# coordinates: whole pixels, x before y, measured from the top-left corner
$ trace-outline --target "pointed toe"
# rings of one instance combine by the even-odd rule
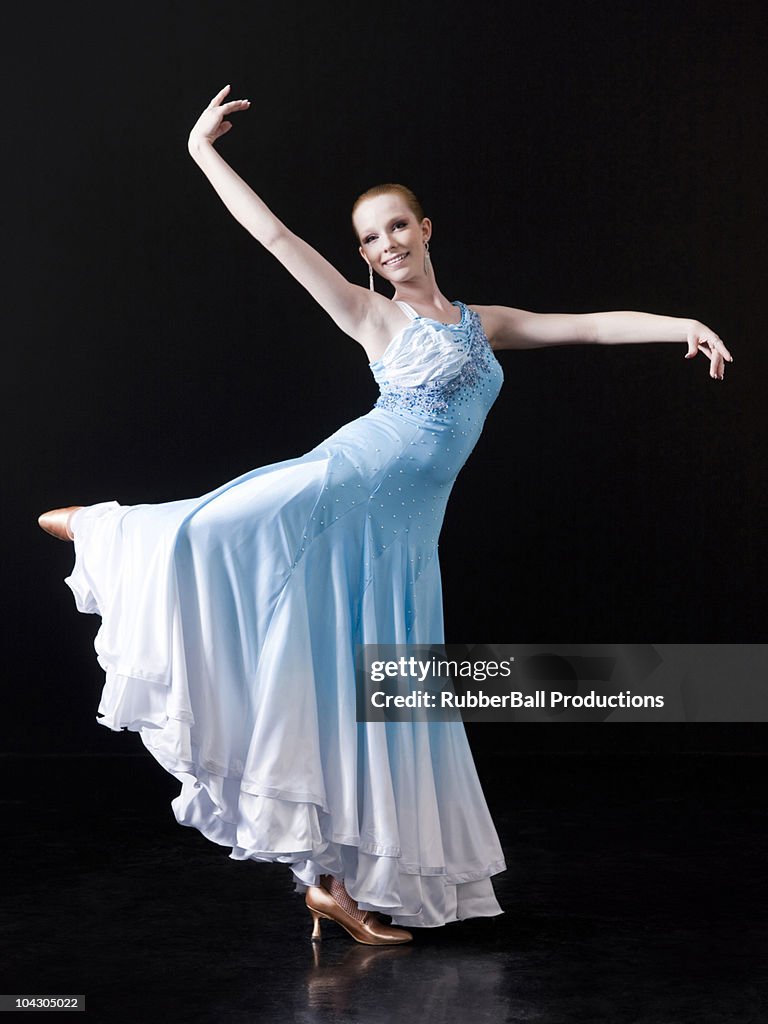
[[[38,524],[44,531],[58,539],[72,541],[74,537],[69,525],[70,519],[74,512],[84,506],[70,506],[68,507],[51,510],[40,515],[37,520]]]

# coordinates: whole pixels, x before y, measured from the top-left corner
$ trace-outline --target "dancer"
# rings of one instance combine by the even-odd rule
[[[367,289],[349,282],[313,248],[287,228],[222,158],[213,144],[233,126],[227,117],[249,108],[249,100],[227,100],[228,85],[206,107],[189,135],[188,150],[234,217],[304,286],[346,334],[362,345],[381,392],[373,410],[343,427],[303,456],[253,470],[200,497],[158,504],[121,505],[115,500],[52,510],[37,520],[49,534],[75,542],[75,565],[67,579],[79,611],[102,616],[94,644],[106,680],[99,707],[101,725],[137,731],[153,757],[182,784],[172,806],[178,822],[231,849],[230,858],[286,862],[314,920],[312,937],[318,939],[322,918],[339,922],[359,943],[392,944],[411,940],[410,929],[502,913],[490,879],[506,867],[461,722],[356,722],[355,653],[358,644],[442,644],[444,636],[437,540],[454,480],[478,439],[487,413],[499,393],[503,375],[494,350],[585,342],[684,341],[688,357],[704,351],[712,378],[722,380],[729,353],[716,333],[697,321],[642,313],[538,314],[502,306],[478,306],[447,300],[438,287],[429,249],[433,226],[408,188],[393,183],[369,189],[353,205],[353,223],[369,278]],[[374,291],[375,274],[394,288],[392,300]]]

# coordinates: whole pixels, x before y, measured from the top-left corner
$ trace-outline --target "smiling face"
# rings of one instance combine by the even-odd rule
[[[370,198],[361,202],[354,212],[353,221],[359,239],[361,256],[381,276],[392,283],[395,288],[406,281],[426,276],[424,266],[424,242],[431,237],[431,223],[427,217],[419,221],[403,197],[393,192]]]

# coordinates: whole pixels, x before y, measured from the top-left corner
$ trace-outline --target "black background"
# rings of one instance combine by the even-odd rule
[[[700,319],[719,333],[735,357],[722,383],[710,380],[705,356],[685,362],[685,344],[574,346],[499,354],[507,380],[476,449],[454,488],[440,542],[447,639],[460,643],[543,641],[753,642],[762,640],[766,429],[761,399],[767,359],[763,328],[765,202],[763,7],[755,3],[399,4],[70,4],[45,13],[30,7],[8,45],[4,136],[11,319],[5,337],[5,524],[2,532],[7,643],[2,749],[25,753],[131,753],[143,749],[136,735],[112,735],[94,722],[103,677],[91,645],[99,619],[78,615],[62,578],[72,570],[73,549],[44,535],[35,524],[40,511],[67,504],[160,502],[202,494],[256,466],[299,455],[372,406],[377,393],[363,353],[229,215],[186,151],[186,138],[200,111],[225,83],[252,103],[217,148],[283,220],[358,284],[368,283],[348,218],[353,199],[368,186],[393,179],[413,187],[434,224],[431,252],[440,288],[450,298],[546,311],[640,310]],[[593,743],[688,744],[760,748],[762,727],[607,727],[588,730]],[[471,742],[557,746],[588,735],[584,727],[475,726]]]

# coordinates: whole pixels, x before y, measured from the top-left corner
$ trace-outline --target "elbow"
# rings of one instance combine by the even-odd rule
[[[580,318],[578,324],[577,336],[580,343],[591,344],[599,344],[601,340],[599,324],[598,314],[591,313],[589,314],[583,314]]]
[[[261,241],[265,248],[274,254],[286,237],[287,232],[283,225],[275,225],[269,232],[265,234]]]
[[[291,232],[276,217],[274,222],[266,227],[262,224],[248,224],[244,225],[251,235],[266,249],[275,256]]]

